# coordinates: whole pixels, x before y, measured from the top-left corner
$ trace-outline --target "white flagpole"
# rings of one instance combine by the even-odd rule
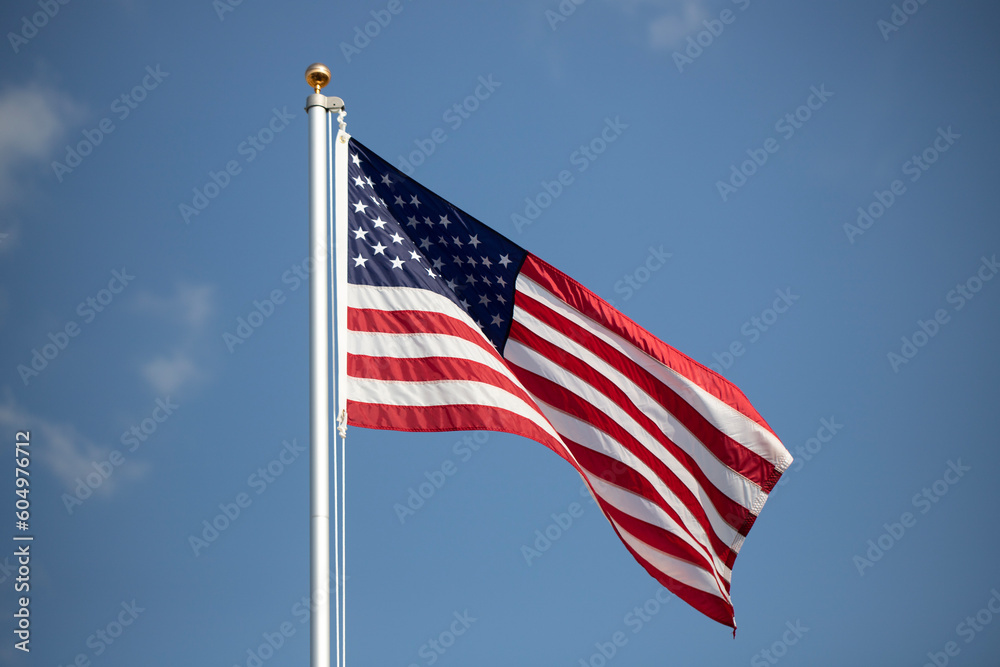
[[[318,62],[306,69],[306,81],[316,91],[307,98],[306,108],[309,122],[309,180],[310,256],[314,262],[310,282],[310,586],[314,604],[311,618],[310,667],[330,667],[330,525],[329,460],[330,421],[329,416],[330,358],[328,347],[330,343],[328,278],[330,274],[327,226],[329,222],[328,193],[328,162],[329,138],[327,128],[327,112],[344,107],[340,98],[328,98],[319,92],[330,80],[330,70]]]

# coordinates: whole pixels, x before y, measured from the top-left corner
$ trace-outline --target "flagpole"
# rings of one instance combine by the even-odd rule
[[[313,607],[311,618],[310,667],[330,667],[330,506],[329,461],[330,427],[330,361],[329,294],[328,283],[330,272],[327,232],[329,221],[328,164],[329,138],[327,128],[327,112],[344,106],[339,98],[328,98],[319,92],[330,80],[330,70],[319,62],[306,69],[306,81],[315,91],[307,97],[306,107],[309,125],[309,245],[313,268],[310,278],[310,585]]]

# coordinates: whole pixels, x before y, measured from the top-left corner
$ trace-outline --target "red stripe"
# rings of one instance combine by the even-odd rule
[[[511,331],[511,337],[534,350],[555,364],[561,366],[593,387],[630,416],[692,475],[709,496],[710,500],[720,515],[737,531],[745,525],[751,514],[749,510],[718,489],[709,479],[694,459],[665,435],[657,424],[637,407],[625,392],[583,361],[550,343],[515,321]],[[621,429],[637,447],[641,447],[645,450],[646,446]]]
[[[390,357],[376,357],[348,354],[347,365],[347,372],[350,377],[402,382],[427,382],[450,381],[473,382],[487,384],[497,387],[524,401],[536,411],[543,420],[544,417],[531,397],[507,375],[479,362],[453,357],[394,358]]]
[[[682,600],[710,618],[726,626],[736,629],[733,606],[723,598],[692,587],[668,576],[651,564],[622,539],[622,542],[638,563],[655,579]],[[612,527],[621,540],[621,535],[617,527],[612,524]]]
[[[661,527],[634,516],[617,508],[601,498],[596,496],[601,508],[608,517],[613,520],[625,530],[651,547],[668,555],[675,559],[682,561],[707,572],[716,584],[724,586],[728,593],[729,588],[728,582],[708,559],[689,544],[673,533]]]
[[[485,350],[498,359],[499,355],[494,348],[478,329],[472,327],[461,319],[440,313],[418,310],[404,310],[388,311],[369,308],[352,308],[348,308],[348,329],[352,331],[397,334],[439,334],[453,336],[473,343]]]
[[[681,422],[709,451],[725,465],[761,487],[775,484],[778,478],[773,464],[718,429],[696,409],[666,385],[626,355],[589,331],[579,326],[542,303],[522,293],[517,293],[516,305],[593,353],[621,373]],[[522,326],[519,330],[512,329],[511,335],[516,338],[526,328]]]
[[[705,531],[711,544],[705,545],[703,540],[694,535],[676,510],[655,488],[647,479],[630,467],[608,455],[588,448],[564,436],[563,440],[581,466],[591,474],[650,501],[665,511],[691,538],[695,542],[714,552],[727,566],[731,568],[737,554],[721,541],[709,527]],[[686,506],[695,514],[692,507]]]
[[[697,384],[706,391],[751,419],[773,434],[773,431],[738,388],[720,375],[690,358],[658,339],[592,292],[547,263],[529,253],[522,266],[522,273],[573,308],[631,343],[641,351]]]
[[[468,430],[485,430],[510,433],[531,439],[544,445],[574,465],[572,458],[558,441],[532,421],[516,413],[500,408],[473,404],[440,406],[402,406],[366,403],[347,400],[348,423],[354,426],[385,430],[424,432],[434,432]]]

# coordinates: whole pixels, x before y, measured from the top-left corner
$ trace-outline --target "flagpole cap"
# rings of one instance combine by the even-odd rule
[[[328,67],[321,63],[314,63],[306,69],[305,76],[307,82],[315,91],[318,94],[322,88],[326,86],[331,81],[331,73]]]

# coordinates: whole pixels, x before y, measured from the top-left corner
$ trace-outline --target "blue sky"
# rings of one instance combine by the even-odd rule
[[[1000,577],[996,572],[998,305],[997,103],[998,9],[988,2],[878,1],[642,0],[310,3],[15,0],[0,9],[0,337],[0,424],[8,449],[0,468],[0,498],[14,512],[13,434],[31,429],[32,653],[14,651],[13,516],[0,551],[1,665],[254,665],[263,644],[266,667],[308,664],[308,496],[308,302],[302,267],[307,249],[305,67],[320,59],[334,71],[327,93],[346,100],[351,134],[394,164],[412,159],[416,179],[594,290],[663,340],[736,381],[797,459],[759,517],[733,570],[738,637],[662,591],[624,549],[570,467],[537,443],[501,434],[402,434],[352,429],[348,447],[349,654],[352,665],[923,665],[994,665],[1000,647]],[[272,311],[244,342],[228,345],[224,336],[280,289]],[[576,503],[574,522],[530,564],[522,552]],[[396,508],[443,470],[452,471],[412,515]],[[241,512],[209,543],[191,544],[219,514]],[[552,201],[540,196],[565,170],[569,181]]]

